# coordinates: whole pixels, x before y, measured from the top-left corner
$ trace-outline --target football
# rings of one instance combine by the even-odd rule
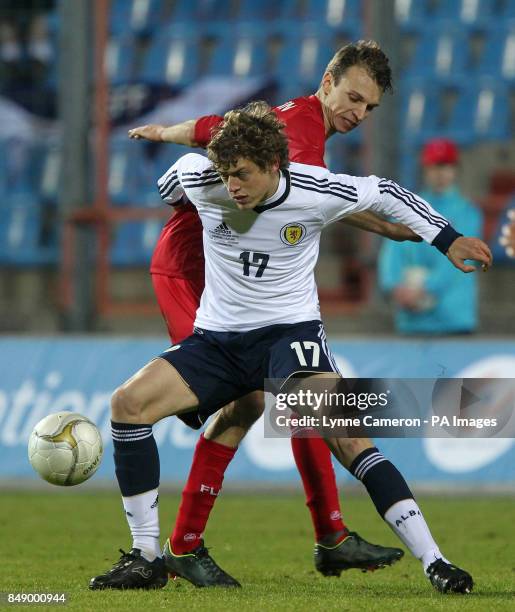
[[[102,438],[98,429],[89,419],[77,413],[62,411],[47,416],[37,423],[30,436],[28,447],[28,454],[30,462],[35,470],[43,479],[52,484],[62,486],[71,486],[79,484],[90,478],[96,471],[100,465],[103,452]]]

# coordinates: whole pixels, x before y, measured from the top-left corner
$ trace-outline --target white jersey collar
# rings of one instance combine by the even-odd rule
[[[284,168],[281,172],[279,183],[276,192],[270,197],[253,209],[255,212],[260,213],[275,207],[284,202],[288,196],[290,191],[290,174],[288,170]]]

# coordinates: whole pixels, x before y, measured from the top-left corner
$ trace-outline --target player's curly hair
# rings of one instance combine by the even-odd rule
[[[268,170],[274,163],[278,162],[280,170],[287,167],[289,155],[287,139],[283,131],[284,124],[279,121],[276,115],[268,104],[262,101],[251,102],[243,108],[230,111],[226,113],[220,126],[214,130],[211,140],[207,148],[208,157],[217,170],[225,170],[230,166],[235,164],[240,157],[251,160],[262,170]]]
[[[331,73],[334,79],[335,85],[338,85],[345,71],[352,66],[358,66],[364,68],[370,76],[377,84],[383,92],[392,91],[392,73],[389,64],[389,59],[380,47],[378,43],[373,40],[359,40],[356,42],[350,43],[340,48],[335,54],[327,66],[325,72]]]

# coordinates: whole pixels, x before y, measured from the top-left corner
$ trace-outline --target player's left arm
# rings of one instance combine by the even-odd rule
[[[434,210],[429,203],[415,194],[401,187],[393,181],[372,176],[366,177],[355,177],[348,175],[328,173],[329,189],[333,200],[328,202],[323,212],[326,224],[356,212],[370,210],[388,216],[392,216],[408,226],[419,236],[445,254],[454,266],[464,272],[475,272],[475,267],[465,263],[466,259],[481,263],[484,270],[492,264],[492,256],[489,248],[481,239],[472,237],[464,237],[453,228],[447,219]]]
[[[340,223],[346,224],[368,232],[374,233],[394,241],[401,242],[406,241],[421,242],[422,238],[406,225],[402,223],[391,222],[370,211],[364,211],[349,215],[340,220]]]
[[[351,214],[340,219],[340,223],[379,235],[394,241],[401,242],[406,241],[421,242],[422,238],[405,225],[401,223],[392,222],[371,211],[363,211]],[[324,157],[324,148],[320,149],[313,146],[313,142],[309,141],[304,148],[298,150],[290,159],[291,161],[322,168],[326,168]]]

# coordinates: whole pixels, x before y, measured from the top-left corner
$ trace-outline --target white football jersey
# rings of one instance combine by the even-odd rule
[[[163,200],[171,204],[177,203],[185,194],[198,210],[202,222],[205,263],[205,287],[195,321],[195,326],[215,331],[246,331],[274,324],[285,324],[320,319],[320,313],[314,271],[318,256],[321,230],[327,225],[353,213],[369,209],[395,218],[407,225],[428,242],[432,242],[436,236],[457,237],[447,220],[433,210],[428,203],[391,181],[374,176],[360,177],[331,173],[325,168],[294,163],[281,173],[278,189],[273,196],[252,210],[239,210],[229,194],[219,175],[206,157],[191,153],[180,158],[157,182]]]

